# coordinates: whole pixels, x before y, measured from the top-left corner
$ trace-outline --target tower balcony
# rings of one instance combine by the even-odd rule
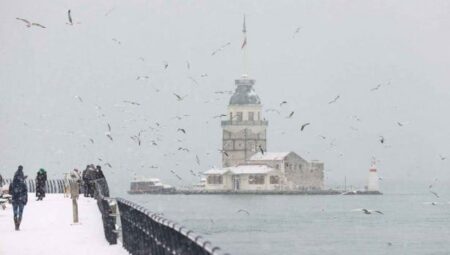
[[[226,121],[221,121],[221,125],[222,127],[227,126],[268,126],[268,121],[266,120],[253,120],[255,121],[245,120],[240,121],[238,120],[224,120]]]

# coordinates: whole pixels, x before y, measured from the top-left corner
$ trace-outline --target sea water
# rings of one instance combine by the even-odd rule
[[[127,195],[127,198],[155,212],[161,213],[166,217],[187,227],[230,254],[238,255],[267,254],[344,254],[348,255],[375,254],[450,254],[450,204],[442,198],[436,198],[425,190],[421,193],[387,193],[383,195],[358,195],[354,196],[334,195],[176,195]],[[368,215],[354,209],[364,208],[383,211],[383,214],[375,213]],[[439,205],[433,206],[427,202],[438,201]]]

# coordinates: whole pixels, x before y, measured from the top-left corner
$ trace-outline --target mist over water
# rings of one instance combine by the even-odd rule
[[[50,179],[60,178],[75,167],[82,170],[90,163],[102,165],[113,196],[124,196],[187,226],[233,254],[425,254],[448,252],[448,226],[450,167],[450,119],[445,116],[450,106],[450,2],[444,1],[124,1],[12,1],[0,0],[0,174],[10,179],[18,165],[23,165],[25,174],[33,178],[39,168],[45,168]],[[325,187],[363,189],[366,184],[371,161],[376,158],[382,196],[131,196],[126,193],[134,176],[157,177],[164,183],[179,187],[188,186],[200,180],[189,171],[200,172],[221,164],[221,119],[213,117],[225,113],[231,92],[235,89],[234,80],[242,76],[242,17],[246,14],[249,77],[256,80],[255,89],[263,105],[263,117],[270,122],[267,131],[267,151],[294,151],[307,160],[317,159],[325,163]],[[363,207],[382,210],[385,215],[366,215],[350,210]],[[28,27],[16,17],[40,23],[47,28]],[[66,25],[69,8],[76,25]],[[250,216],[235,213],[241,207],[249,210]],[[444,204],[436,206],[422,204],[432,200]],[[301,133],[300,126],[306,122],[312,123]],[[139,135],[142,142],[141,146],[131,137]],[[432,197],[429,186],[442,197]],[[188,148],[189,152],[178,150],[179,146]],[[181,181],[172,174],[171,170],[181,176]],[[294,110],[293,118],[285,118]],[[265,112],[273,108],[280,112]],[[380,144],[380,135],[386,140]]]

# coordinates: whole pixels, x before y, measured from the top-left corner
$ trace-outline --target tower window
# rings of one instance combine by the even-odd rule
[[[254,121],[254,112],[248,112],[248,120],[250,121]]]
[[[244,113],[240,112],[235,113],[237,114],[236,119],[238,121],[242,121],[243,114]]]

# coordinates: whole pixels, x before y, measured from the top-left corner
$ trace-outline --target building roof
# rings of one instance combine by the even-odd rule
[[[211,175],[216,174],[221,175],[225,174],[229,172],[232,174],[238,175],[247,174],[265,174],[275,170],[275,169],[268,166],[266,165],[256,164],[254,165],[242,165],[230,167],[219,169],[211,169],[204,172],[204,174],[209,175]]]
[[[266,152],[263,154],[260,152],[256,153],[258,154],[253,155],[250,159],[251,160],[283,160],[287,155],[291,153],[292,152]]]
[[[239,79],[235,81],[235,82],[237,86],[235,91],[233,95],[231,96],[229,104],[232,105],[236,105],[257,104],[261,104],[261,103],[260,99],[256,93],[253,88],[255,81],[251,79]]]

